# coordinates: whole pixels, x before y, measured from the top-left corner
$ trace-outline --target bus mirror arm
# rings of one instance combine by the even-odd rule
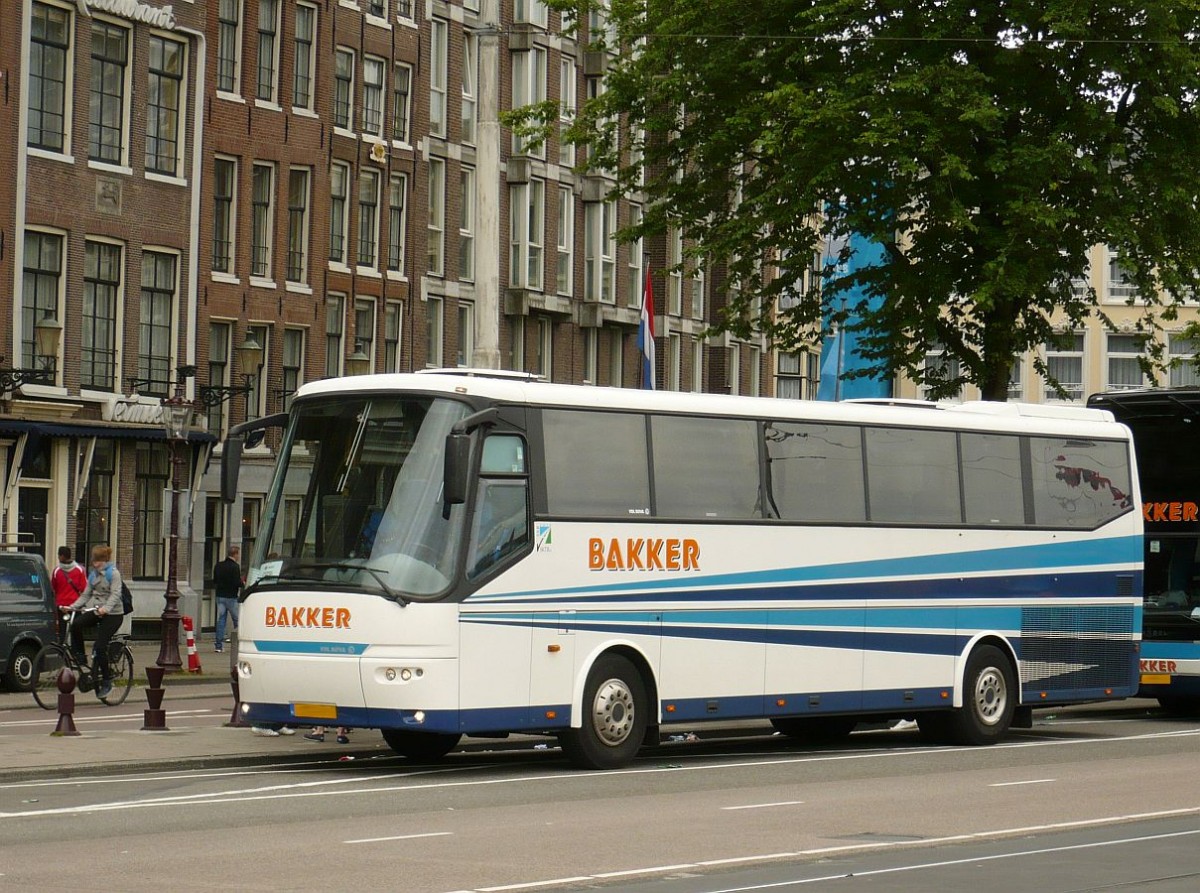
[[[494,406],[472,414],[455,424],[446,438],[444,463],[443,516],[448,518],[449,506],[466,503],[470,459],[471,432],[479,427],[494,425],[499,412]]]
[[[252,420],[236,425],[231,428],[223,446],[221,461],[221,500],[226,503],[231,503],[236,500],[238,492],[238,480],[243,449],[255,447],[261,442],[268,428],[284,426],[287,420],[287,414],[277,414],[270,416]]]

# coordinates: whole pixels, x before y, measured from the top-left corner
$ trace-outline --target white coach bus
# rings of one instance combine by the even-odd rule
[[[251,555],[241,609],[238,671],[244,714],[253,721],[379,728],[393,750],[416,759],[440,758],[465,735],[554,734],[574,765],[596,768],[622,767],[667,724],[756,718],[795,738],[828,740],[849,734],[863,718],[915,718],[926,739],[984,745],[1031,720],[1031,707],[1128,697],[1136,691],[1141,624],[1142,520],[1129,431],[1101,410],[988,403],[954,406],[827,403],[555,385],[512,373],[445,370],[314,382],[299,389],[289,414],[242,425],[226,441],[223,489],[232,499],[241,449],[272,425],[284,425],[275,475]]]

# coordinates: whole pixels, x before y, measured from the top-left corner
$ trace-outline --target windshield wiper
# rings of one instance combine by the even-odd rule
[[[386,595],[402,607],[406,607],[409,601],[399,590],[394,589],[388,585],[383,571],[369,566],[350,563],[332,561],[334,562],[307,562],[291,564],[282,570],[275,578],[279,580],[287,579],[312,580],[312,577],[289,572],[306,569],[317,570],[338,570],[360,572],[367,572],[372,576]]]

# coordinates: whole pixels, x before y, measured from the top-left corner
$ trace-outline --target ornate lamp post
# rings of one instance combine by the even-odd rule
[[[167,588],[164,596],[165,606],[161,616],[160,650],[156,664],[167,672],[177,672],[183,669],[179,651],[179,621],[177,575],[178,568],[179,502],[181,467],[184,461],[180,448],[186,437],[186,430],[193,411],[192,404],[183,397],[177,384],[175,395],[163,401],[161,420],[169,442],[172,466],[170,519],[167,573]]]
[[[252,382],[259,373],[263,363],[265,350],[262,345],[260,345],[251,331],[247,331],[244,342],[236,348],[244,384],[244,391],[246,395],[246,420],[250,420],[250,402],[252,398],[253,390]]]
[[[345,359],[345,372],[347,376],[354,376],[367,374],[370,369],[370,358],[365,352],[361,344],[362,343],[358,343],[354,352]]]

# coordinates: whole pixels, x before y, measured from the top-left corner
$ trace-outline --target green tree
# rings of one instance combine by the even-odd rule
[[[727,266],[731,285],[717,326],[741,334],[765,329],[782,350],[794,349],[848,311],[873,375],[904,372],[921,381],[926,351],[939,342],[959,360],[960,377],[931,383],[939,396],[974,382],[988,399],[1004,400],[1013,358],[1056,337],[1055,321],[1068,327],[1101,312],[1095,293],[1072,288],[1085,271],[1089,247],[1102,243],[1114,250],[1146,306],[1142,323],[1150,336],[1147,363],[1163,359],[1156,328],[1196,286],[1200,260],[1200,116],[1200,1],[1086,3],[1079,0],[769,0],[612,0],[606,27],[598,27],[590,0],[550,0],[550,6],[574,11],[582,42],[611,51],[602,94],[584,104],[570,136],[586,148],[581,164],[611,171],[619,194],[642,193],[649,209],[638,235],[681,226],[705,262]],[[823,289],[805,288],[814,255],[851,232],[883,246],[883,261],[860,269],[825,263]],[[530,133],[556,126],[557,106],[519,110],[509,122]],[[849,287],[883,301],[844,307]],[[800,297],[776,313],[778,297]]]

